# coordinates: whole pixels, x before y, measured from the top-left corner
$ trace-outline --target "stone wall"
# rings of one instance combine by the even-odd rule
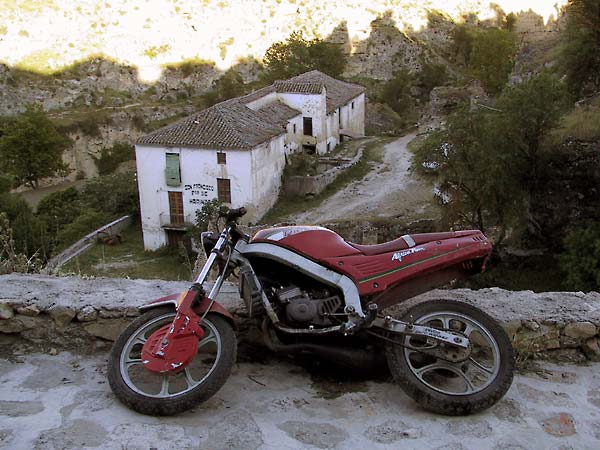
[[[74,351],[88,351],[109,347],[118,334],[138,313],[137,307],[155,298],[184,290],[190,284],[186,282],[168,282],[155,280],[95,279],[86,280],[74,277],[53,277],[34,275],[11,274],[0,276],[0,340],[15,337],[38,344],[68,349]],[[600,318],[600,294],[575,292],[535,293],[528,291],[514,292],[494,288],[476,291],[468,290],[435,290],[410,300],[409,302],[443,299],[464,301],[480,308],[496,318],[507,331],[513,342],[519,361],[539,357],[572,362],[583,362],[587,360],[600,360],[599,334]],[[233,314],[238,328],[238,337],[243,340],[250,337],[246,310],[237,294],[237,286],[226,282],[218,300]]]
[[[292,176],[285,178],[283,186],[285,194],[289,196],[300,196],[309,194],[313,195],[317,195],[322,192],[325,188],[354,165],[359,162],[363,154],[364,143],[358,150],[356,155],[352,159],[341,158],[337,159],[337,164],[320,174],[312,176]],[[320,158],[318,163],[323,163],[329,165],[333,163],[333,158]]]

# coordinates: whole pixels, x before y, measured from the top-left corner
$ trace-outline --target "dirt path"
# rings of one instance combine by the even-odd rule
[[[361,180],[350,184],[327,199],[317,208],[293,216],[288,219],[297,223],[315,223],[356,218],[377,217],[393,217],[421,215],[434,208],[431,185],[412,172],[411,167],[413,154],[407,149],[407,144],[415,138],[415,134],[408,134],[384,146],[383,162],[379,164]]]

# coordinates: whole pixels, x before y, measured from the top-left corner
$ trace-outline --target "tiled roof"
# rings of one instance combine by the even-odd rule
[[[264,106],[257,110],[256,112],[260,114],[267,120],[271,121],[271,122],[284,127],[287,125],[287,121],[302,114],[301,112],[279,101],[275,101]]]
[[[236,99],[220,103],[173,124],[155,131],[143,137],[136,142],[140,144],[183,146],[213,149],[251,149],[284,132],[281,127],[270,121],[266,121],[263,116],[256,113],[241,103]]]
[[[283,133],[288,120],[302,113],[278,101],[272,102],[255,111],[245,105],[274,92],[286,92],[310,94],[320,94],[326,87],[326,104],[328,114],[365,91],[363,86],[341,81],[315,70],[283,81],[277,81],[273,84],[242,97],[222,102],[175,123],[162,128],[140,138],[137,144],[194,147],[212,149],[251,149]]]
[[[313,70],[302,74],[282,82],[281,89],[285,86],[290,90],[281,90],[277,86],[277,81],[274,85],[278,92],[295,92],[310,93],[301,90],[307,85],[319,86],[325,86],[327,98],[327,111],[328,113],[348,103],[349,101],[365,91],[365,87],[357,84],[349,83],[331,77],[317,70]]]
[[[314,94],[320,94],[323,89],[323,84],[318,82],[294,82],[291,80],[278,80],[273,83],[273,87],[275,88],[276,92],[289,92],[293,93]]]
[[[245,104],[250,103],[263,97],[271,93],[276,91],[273,85],[268,86],[264,87],[244,96],[238,98],[241,102]]]

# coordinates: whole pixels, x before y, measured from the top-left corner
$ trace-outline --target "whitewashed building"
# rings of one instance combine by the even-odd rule
[[[255,221],[271,208],[277,199],[287,155],[299,151],[326,153],[336,147],[344,135],[364,135],[365,99],[363,86],[339,81],[316,70],[278,82],[245,96],[225,101],[142,137],[135,145],[144,245],[146,249],[156,249],[164,245],[178,241],[189,225],[195,222],[196,211],[207,201],[215,198],[234,207],[245,206],[248,210],[247,220]]]

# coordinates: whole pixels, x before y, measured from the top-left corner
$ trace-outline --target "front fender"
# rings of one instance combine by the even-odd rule
[[[167,305],[171,306],[175,309],[177,309],[178,303],[177,301],[181,294],[177,293],[156,299],[138,308],[142,312],[155,308]],[[234,319],[230,312],[217,302],[215,301],[210,309],[210,312],[218,314],[228,321],[234,328],[236,328]],[[193,308],[196,314],[201,315],[207,311],[211,301],[209,298],[205,297],[200,303]]]

